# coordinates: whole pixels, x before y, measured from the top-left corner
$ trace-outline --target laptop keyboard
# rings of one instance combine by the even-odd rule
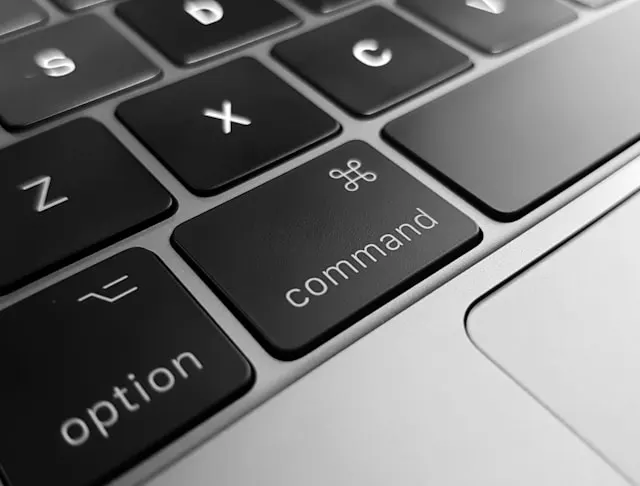
[[[399,0],[400,5],[417,15],[436,24],[488,53],[500,53],[516,47],[541,35],[555,28],[575,20],[577,16],[570,8],[553,0],[470,0],[466,1],[446,0]]]
[[[22,129],[74,108],[126,89],[152,80],[160,75],[160,70],[147,60],[103,20],[93,16],[85,16],[36,32],[0,46],[0,63],[3,67],[3,75],[0,79],[0,117],[8,128]]]
[[[43,24],[47,19],[47,14],[43,9],[29,0],[4,0],[0,6],[0,36],[4,36],[20,30]]]
[[[224,406],[249,388],[254,375],[248,362],[155,256],[147,250],[131,249],[27,299],[0,314],[0,342],[13,344],[0,355],[3,389],[0,453],[11,486],[46,484],[77,486],[96,484],[130,464],[152,447],[161,446],[181,431]],[[37,432],[36,437],[24,430],[25,421],[16,418],[28,419],[29,429]],[[24,363],[24,352],[28,349],[30,361]]]
[[[468,58],[425,32],[381,7],[375,6],[277,45],[273,54],[296,72],[356,115],[371,115],[469,68],[471,64]]]
[[[243,57],[183,81],[126,102],[117,108],[117,116],[170,168],[189,190],[198,195],[212,195],[295,153],[336,133],[340,127],[335,121],[253,59]]]
[[[264,363],[298,362],[297,377],[319,362],[304,361],[425,280],[441,283],[491,250],[481,239],[501,221],[524,220],[539,207],[637,139],[637,109],[630,109],[640,72],[628,62],[637,43],[605,22],[596,22],[507,63],[489,54],[521,48],[535,39],[591,13],[575,4],[553,0],[461,0],[389,2],[366,0],[5,0],[0,3],[0,185],[0,216],[5,225],[0,243],[0,342],[11,343],[0,356],[0,431],[0,483],[6,486],[53,484],[96,486],[109,482],[260,388],[254,406],[276,391],[259,380]],[[475,77],[479,58],[482,70],[495,61],[506,65]],[[246,339],[228,324],[233,319],[248,331]],[[439,96],[426,102],[418,96],[434,92]],[[270,51],[255,55],[262,41]],[[592,8],[604,2],[584,1]]]
[[[299,25],[300,21],[295,15],[274,0],[238,0],[223,2],[224,6],[219,2],[208,0],[164,0],[160,3],[156,0],[128,0],[117,7],[116,11],[123,19],[142,34],[164,54],[175,63],[181,65],[193,64]]]
[[[509,221],[519,218],[637,139],[640,117],[634,109],[629,109],[629,101],[637,99],[636,86],[640,79],[640,68],[627,60],[636,53],[627,36],[618,34],[618,23],[602,20],[521,58],[389,124],[383,131],[392,141],[411,153],[449,183],[464,191],[496,219]],[[601,116],[608,121],[595,130],[589,121]],[[452,143],[464,136],[466,143]]]
[[[281,359],[294,359],[305,354],[352,323],[378,302],[395,294],[478,243],[482,235],[476,224],[363,142],[351,142],[178,227],[172,237],[176,247],[198,270],[213,289],[225,298],[272,354]]]
[[[169,216],[175,209],[175,203],[170,195],[103,126],[84,117],[4,149],[0,154],[3,166],[0,182],[0,205],[6,209],[2,211],[3,219],[10,229],[0,240],[0,290],[4,293],[112,242]]]

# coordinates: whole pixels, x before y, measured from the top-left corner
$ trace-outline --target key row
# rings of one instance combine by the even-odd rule
[[[414,94],[424,90],[469,68],[472,64],[465,56],[382,7],[373,7],[278,45],[273,53],[284,63],[346,108],[360,115],[374,114]],[[92,16],[84,17],[51,27],[0,45],[0,63],[5,66],[7,75],[0,78],[0,117],[5,125],[17,129],[26,128],[69,110],[132,87],[148,83],[160,77],[161,71],[149,61],[102,19]],[[294,24],[294,19],[281,5],[271,11],[270,3],[261,1],[260,24],[249,25],[230,22],[213,31],[206,29],[192,31],[188,29],[175,40],[173,31],[166,29],[161,21],[167,8],[166,16],[190,24],[190,19],[169,9],[176,2],[165,2],[156,6],[149,29],[158,29],[169,49],[175,49],[172,55],[185,59],[200,59],[230,48],[240,38],[246,41],[276,29],[283,29]],[[137,2],[120,4],[133,19],[146,14],[150,8],[136,9]],[[233,78],[231,82],[246,90],[248,78]],[[240,18],[241,11],[232,11],[229,18]],[[233,3],[233,9],[240,9],[240,3]],[[183,98],[180,103],[189,103]]]
[[[372,7],[276,45],[273,52],[276,58],[349,111],[360,116],[372,115],[470,68],[471,64],[468,58],[407,21],[380,7]],[[0,63],[7,68],[0,82],[0,117],[6,126],[15,129],[26,128],[69,110],[159,78],[162,72],[100,18],[85,16],[66,23],[58,24],[0,45]],[[198,0],[190,7],[182,1],[133,0],[117,4],[117,13],[175,63],[181,65],[192,64],[300,25],[299,18],[274,0],[235,0],[224,5]],[[553,0],[542,0],[534,4],[526,0],[510,0],[509,6],[498,15],[450,1],[424,3],[405,0],[400,4],[422,17],[435,21],[493,52],[513,47],[574,19],[575,13]],[[22,12],[23,24],[29,19],[43,19],[18,0],[8,0],[8,14]]]
[[[297,3],[313,12],[325,14],[365,1],[366,0],[293,0]],[[65,10],[72,11],[76,11],[108,2],[112,0],[52,0]],[[200,9],[204,11],[212,11],[216,9],[222,8],[222,0],[195,0],[191,3],[194,9]]]
[[[640,73],[626,62],[634,56],[634,29],[625,37],[615,35],[616,27],[603,20],[556,41],[389,123],[382,131],[385,138],[497,220],[510,221],[522,217],[595,168],[637,139],[638,110],[635,89]],[[12,229],[0,242],[3,273],[0,279],[0,291],[5,293],[119,238],[167,216],[175,207],[170,195],[98,124],[81,120],[9,147],[2,151],[0,210]],[[119,107],[116,114],[192,192],[202,195],[215,194],[337,133],[338,124],[254,59],[241,58],[205,73],[126,102]],[[73,220],[79,231],[62,233],[53,245],[50,236]],[[605,129],[594,132],[591,127],[596,116],[608,120]],[[373,8],[358,15],[394,15],[382,8]],[[588,47],[590,58],[577,55]]]
[[[34,26],[46,20],[47,16],[44,10],[31,0],[4,0],[3,5],[0,9],[0,17],[7,20],[6,29],[0,28],[0,36]],[[329,14],[341,9],[361,3],[366,0],[291,0],[314,13],[321,14]],[[464,2],[440,2],[440,6],[450,3],[453,9],[459,9],[463,7],[483,11],[494,15],[498,15],[504,12],[508,3],[507,0],[467,0]],[[113,0],[50,0],[63,9],[70,12],[75,12],[107,3]],[[227,0],[192,0],[187,3],[191,10],[203,12],[203,18],[207,17],[212,13],[219,10],[223,10]],[[578,3],[593,8],[601,7],[616,0],[574,0]],[[29,22],[23,22],[29,16],[32,16]],[[408,3],[416,4],[416,0],[409,0]],[[445,18],[448,13],[444,13]]]
[[[183,66],[195,63],[299,25],[301,21],[286,8],[271,0],[172,0],[158,3],[153,0],[130,0],[120,4],[116,10],[119,15],[175,63]],[[400,0],[399,5],[426,21],[431,22],[489,53],[499,53],[536,38],[575,19],[575,12],[554,0],[542,0],[535,2],[524,0],[437,0],[426,2],[419,0]],[[0,36],[45,23],[47,12],[30,0],[5,0],[0,8]],[[313,11],[327,13],[363,0],[299,0],[303,5]],[[104,0],[58,0],[62,7],[71,10],[83,9],[100,3]],[[609,3],[609,0],[584,0],[586,4],[594,7]]]
[[[147,250],[129,249],[46,289],[0,312],[0,342],[11,343],[0,355],[0,374],[4,397],[0,404],[0,476],[9,486],[26,486],[45,483],[84,486],[105,482],[243,395],[254,381],[251,365],[161,262]],[[302,356],[420,280],[477,245],[482,233],[473,221],[363,142],[351,142],[177,227],[171,243],[272,355],[285,360]],[[82,195],[46,177],[21,186],[25,191],[35,190],[35,217],[25,226],[9,223],[15,231],[6,250],[15,252],[23,242],[32,256],[52,245],[58,250],[87,226],[94,232],[105,223],[101,214],[78,222],[78,206],[90,211],[94,204],[111,204],[111,219],[118,213],[140,214],[139,207],[150,193],[137,192],[138,201],[127,200],[127,189],[118,192],[118,199],[103,200],[104,190],[118,188],[99,166]],[[92,143],[100,127],[95,122],[78,121],[68,126]],[[105,141],[96,150],[112,163],[116,148]],[[62,128],[51,131],[49,142],[67,143]],[[81,150],[88,174],[96,156]],[[121,179],[140,183],[130,166]],[[1,252],[2,268],[10,260]],[[30,155],[23,145],[21,156]]]

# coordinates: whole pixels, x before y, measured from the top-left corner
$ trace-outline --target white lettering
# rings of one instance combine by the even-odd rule
[[[124,413],[143,413],[145,403],[150,403],[160,394],[167,393],[178,387],[176,377],[168,367],[159,367],[152,370],[147,376],[148,388],[143,387],[134,374],[127,374],[127,379],[131,382],[143,401],[136,402],[132,400],[130,390],[125,387],[113,386],[113,401],[101,400],[85,410],[87,419],[74,417],[63,422],[60,428],[61,437],[70,447],[79,447],[88,442],[92,434],[92,430],[96,431],[104,438],[108,440]],[[204,366],[194,353],[188,352],[183,352],[170,361],[171,365],[185,381],[191,377],[187,370],[203,370]]]
[[[24,191],[39,187],[38,195],[34,207],[35,212],[41,213],[68,201],[68,197],[63,197],[53,200],[47,201],[51,181],[51,177],[47,176],[42,176],[42,177],[29,181],[18,187]]]
[[[187,0],[184,5],[184,11],[201,24],[207,26],[219,22],[224,16],[224,11],[222,6],[215,0]]]
[[[414,222],[422,228],[426,230],[433,229],[439,223],[420,208],[417,208],[419,215],[414,218]],[[421,218],[425,218],[428,222],[426,226],[422,223],[420,221]]]
[[[113,426],[118,421],[119,415],[115,406],[109,402],[105,401],[100,401],[91,408],[87,410],[89,416],[102,436],[108,439],[109,435],[106,429]],[[104,419],[100,417],[100,411],[106,411],[109,417]],[[104,417],[104,413],[101,414]]]
[[[149,383],[156,392],[163,393],[167,392],[171,390],[175,384],[175,378],[169,370],[165,368],[158,368],[150,373],[148,379]],[[166,381],[164,385],[158,383],[157,378],[160,375],[164,375]]]
[[[395,236],[390,234],[384,234],[380,239],[381,243],[384,244],[387,249],[391,251],[396,251],[405,245]],[[385,239],[390,240],[385,243]]]
[[[421,236],[421,233],[414,227],[410,224],[409,223],[405,223],[396,228],[396,232],[405,238],[408,242],[412,241],[410,237],[406,235],[403,231],[403,228],[409,228],[419,236]]]
[[[113,398],[118,399],[125,407],[127,411],[132,412],[137,411],[141,406],[137,404],[131,404],[126,396],[128,390],[125,388],[114,387]]]
[[[308,291],[310,293],[315,296],[320,296],[326,294],[328,290],[328,287],[325,282],[318,278],[314,277],[309,279],[305,282],[305,287]],[[320,285],[320,290],[314,290],[310,284],[316,283]]]
[[[367,265],[360,259],[359,255],[364,254],[370,259],[372,263],[377,263],[377,259],[369,251],[369,249],[372,248],[378,251],[382,257],[387,256],[385,252],[378,247],[377,245],[373,244],[367,244],[364,249],[356,251],[355,253],[351,255],[362,267],[366,269]]]
[[[77,447],[82,445],[88,440],[90,436],[90,432],[89,428],[86,423],[82,420],[78,418],[73,418],[63,423],[61,430],[61,434],[63,438],[67,443],[73,447]],[[80,435],[76,437],[73,436],[71,430],[74,426],[80,429]]]
[[[325,295],[329,289],[329,283],[336,287],[351,280],[351,276],[356,275],[390,255],[375,243],[370,243],[350,255],[350,259],[339,260],[336,264],[328,267],[320,272],[321,277],[312,277],[305,280],[304,289],[293,287],[285,293],[286,301],[294,308],[304,308],[312,302],[312,298]],[[425,230],[432,230],[440,223],[421,208],[416,208],[418,214],[412,217],[415,226],[409,223],[403,223],[397,227],[393,231],[404,238],[404,242],[394,234],[388,233],[382,235],[379,240],[385,250],[396,252],[418,237],[423,237],[424,233],[417,229],[416,226]]]
[[[373,53],[379,49],[379,43],[374,39],[364,39],[354,45],[352,51],[354,57],[363,64],[370,67],[382,67],[390,63],[393,57],[393,52],[389,49],[384,49],[378,54]]]
[[[172,363],[177,371],[178,371],[183,378],[187,379],[189,376],[182,365],[182,360],[189,359],[192,363],[198,370],[202,370],[203,366],[193,353],[189,352],[186,352],[181,354],[176,358],[172,360]]]
[[[148,403],[151,399],[147,392],[146,391],[142,386],[136,379],[135,375],[129,373],[128,378],[134,385],[134,386],[140,395],[144,400],[144,401]]]
[[[344,265],[349,267],[353,272],[357,274],[358,272],[357,268],[349,262],[345,260],[341,260],[334,266],[329,267],[321,273],[327,278],[328,280],[336,286],[340,285],[338,283],[331,274],[331,272],[336,272],[340,274],[344,280],[349,280],[349,275],[344,271],[340,267]]]
[[[303,292],[299,289],[297,288],[289,290],[286,294],[286,298],[289,303],[293,306],[298,308],[302,308],[306,306],[310,301],[309,297],[305,297],[301,302],[297,302],[293,299],[293,295],[298,293],[302,293]]]
[[[72,73],[76,70],[76,66],[73,60],[65,55],[65,53],[57,49],[47,49],[37,54],[34,59],[37,65],[44,70],[45,74],[50,77],[63,77]]]

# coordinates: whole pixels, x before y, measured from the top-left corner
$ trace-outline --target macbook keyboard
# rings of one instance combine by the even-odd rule
[[[638,31],[619,27],[640,21],[640,2],[580,0],[99,0],[2,0],[0,7],[0,301],[0,486],[132,484],[134,469],[141,480],[170,463],[377,326],[594,185],[627,161],[624,152],[640,134]]]

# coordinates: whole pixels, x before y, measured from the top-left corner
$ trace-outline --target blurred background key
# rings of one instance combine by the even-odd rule
[[[26,28],[33,27],[42,24],[46,21],[48,16],[44,10],[30,0],[2,0],[0,3],[0,37],[19,31]]]
[[[331,13],[339,9],[354,5],[363,1],[364,0],[296,0],[296,2],[311,11],[316,13],[325,14]]]
[[[60,7],[66,10],[71,11],[75,11],[90,7],[96,6],[106,2],[110,0],[54,0]]]
[[[69,110],[151,80],[160,75],[160,70],[135,49],[130,43],[103,20],[90,15],[44,29],[0,45],[0,65],[2,69],[0,80],[0,119],[11,128],[24,128]]]

